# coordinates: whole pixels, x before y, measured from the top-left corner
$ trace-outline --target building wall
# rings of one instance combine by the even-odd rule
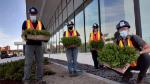
[[[40,18],[41,18],[45,25],[48,31],[52,33],[53,35],[50,39],[49,44],[55,46],[55,51],[59,51],[58,52],[61,50],[59,46],[63,45],[60,42],[60,41],[63,35],[63,32],[67,30],[66,23],[71,20],[72,21],[75,23],[75,28],[80,34],[82,42],[82,47],[80,48],[80,52],[84,52],[89,51],[88,44],[89,39],[89,35],[92,30],[92,26],[95,22],[96,23],[100,24],[100,28],[101,32],[106,36],[106,40],[107,39],[114,37],[114,33],[116,32],[116,24],[121,20],[127,20],[130,24],[131,25],[130,34],[142,33],[143,38],[146,42],[150,43],[150,39],[149,28],[150,27],[148,19],[149,20],[150,19],[148,16],[150,15],[150,11],[148,11],[148,6],[150,3],[150,1],[148,0],[101,0],[58,0],[58,2],[55,0],[44,0],[41,2],[34,0],[30,0],[32,1],[27,0],[27,9],[32,5],[34,5],[39,9],[41,13],[39,14],[42,14]],[[138,10],[134,7],[138,4],[134,5],[135,1],[140,1],[140,7],[141,21],[136,21],[136,15],[135,10]],[[141,22],[142,27],[142,31],[137,31],[138,27],[141,30],[140,26],[135,25],[139,22]],[[40,5],[45,1],[45,5],[44,6]],[[35,3],[29,5],[29,2]],[[42,6],[43,8],[43,12],[41,12]],[[54,3],[53,1],[54,1],[56,2]]]
[[[136,32],[135,24],[134,9],[134,3],[133,1],[125,0],[92,0],[92,2],[86,6],[84,10],[84,5],[86,5],[86,3],[80,6],[79,9],[78,9],[74,11],[75,15],[74,18],[68,19],[75,23],[75,28],[80,34],[82,42],[82,46],[78,49],[80,49],[80,52],[88,52],[90,51],[88,45],[89,37],[90,33],[92,30],[92,26],[95,22],[96,23],[100,24],[100,29],[105,36],[106,34],[106,39],[114,37],[114,33],[116,32],[116,24],[121,20],[126,20],[130,23],[131,27],[131,34],[135,34]],[[67,28],[65,24],[61,29],[62,30],[58,30],[55,35],[51,38],[50,43],[52,43],[54,45],[62,45],[62,44],[58,42],[60,42],[60,38],[61,38],[63,34],[64,33],[62,32],[67,30]],[[81,9],[83,10],[81,11],[78,13],[77,12]],[[75,2],[74,4],[76,5]],[[71,9],[70,7],[69,9]]]

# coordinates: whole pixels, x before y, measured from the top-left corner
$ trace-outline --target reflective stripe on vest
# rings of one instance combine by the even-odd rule
[[[27,20],[27,24],[26,22],[27,26],[26,24],[27,28],[28,29],[34,29],[33,25],[31,21],[32,20]],[[41,21],[38,21],[38,23],[36,29],[37,30],[42,30],[42,25]]]
[[[71,36],[69,31],[66,31],[65,35],[67,36],[65,37],[76,36],[77,36],[77,32],[74,30]]]
[[[128,44],[129,47],[133,47],[133,45],[132,41],[128,38],[127,40]],[[123,41],[121,39],[119,42],[119,45],[121,48],[124,47]],[[136,63],[135,61],[131,63],[130,66],[133,67],[137,66],[137,61]]]
[[[97,41],[101,40],[101,35],[99,31],[96,33],[96,37],[95,37],[93,32],[91,33],[90,34],[90,41],[94,41],[92,40]]]

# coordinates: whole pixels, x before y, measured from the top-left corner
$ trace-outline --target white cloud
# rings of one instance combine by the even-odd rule
[[[22,40],[20,36],[20,38],[16,37],[13,36],[13,38],[10,34],[10,36],[2,32],[0,32],[0,46],[3,47],[8,45],[12,48],[10,49],[16,49],[17,48],[14,44],[14,42],[21,42]],[[22,48],[21,45],[20,48]]]

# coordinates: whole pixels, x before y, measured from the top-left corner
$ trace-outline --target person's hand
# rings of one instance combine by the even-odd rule
[[[145,53],[142,52],[144,51],[140,51],[139,53],[140,55]]]
[[[98,50],[95,48],[91,48],[91,50]]]
[[[70,48],[72,48],[77,47],[75,45],[71,45]]]

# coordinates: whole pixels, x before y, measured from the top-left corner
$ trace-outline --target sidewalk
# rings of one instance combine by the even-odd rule
[[[78,58],[77,59],[78,63],[91,65],[94,66],[94,63],[93,62],[91,53],[78,53]],[[44,54],[44,58],[45,57],[56,59],[67,61],[66,54],[64,53],[59,53],[55,54]],[[138,71],[132,70],[134,71],[131,72],[138,73],[140,72]],[[150,67],[149,70],[148,69],[147,73],[150,73]]]
[[[53,64],[55,63],[48,65],[47,64],[47,68],[51,69],[51,70],[56,72],[56,74],[51,76],[45,76],[44,79],[47,83],[48,84],[120,84],[118,83],[113,81],[100,77],[98,77],[94,75],[86,73],[85,72],[81,75],[77,77],[69,77],[69,75],[66,68],[62,65],[56,64],[57,63]]]

